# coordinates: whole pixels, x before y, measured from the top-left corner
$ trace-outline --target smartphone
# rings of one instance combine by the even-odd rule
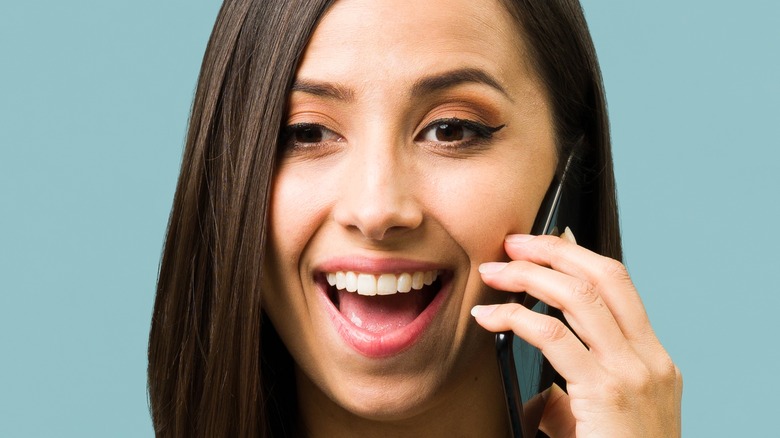
[[[513,438],[531,438],[536,437],[544,408],[541,398],[534,398],[551,386],[556,377],[556,372],[539,350],[513,334],[511,331],[496,334],[496,348],[505,397]],[[546,234],[559,235],[566,226],[573,227],[576,213],[574,202],[565,195],[566,181],[573,158],[571,154],[553,180],[543,200],[530,234],[541,235]],[[511,293],[508,302],[514,302],[540,313],[551,314],[561,318],[560,312],[526,293]]]

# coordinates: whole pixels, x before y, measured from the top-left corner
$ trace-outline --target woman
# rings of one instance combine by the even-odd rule
[[[542,350],[566,384],[548,389],[541,429],[551,436],[679,436],[680,374],[653,334],[640,301],[622,264],[605,105],[595,55],[579,5],[572,1],[369,1],[235,1],[223,3],[203,63],[161,268],[149,349],[149,387],[155,429],[160,436],[505,436],[509,429],[493,345],[494,332],[510,330]],[[544,195],[565,158],[576,156],[568,192],[580,207],[575,232],[580,245],[554,236],[527,236]],[[561,310],[566,322],[506,302],[508,294],[524,291]]]

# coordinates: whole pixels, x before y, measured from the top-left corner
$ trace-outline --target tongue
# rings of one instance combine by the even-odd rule
[[[339,295],[339,308],[341,313],[356,326],[368,331],[376,333],[389,333],[410,323],[424,310],[428,303],[426,291],[414,291],[410,293],[399,293],[383,296],[365,296],[340,290]]]

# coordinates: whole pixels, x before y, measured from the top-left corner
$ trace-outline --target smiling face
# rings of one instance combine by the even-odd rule
[[[304,411],[311,402],[334,417],[348,415],[387,420],[408,419],[434,411],[466,396],[501,404],[492,335],[479,327],[468,314],[473,305],[507,299],[483,285],[477,270],[480,263],[505,259],[502,246],[505,235],[529,231],[557,164],[550,108],[542,84],[533,69],[528,50],[511,16],[498,2],[345,0],[336,2],[319,23],[304,54],[289,100],[288,129],[274,181],[270,211],[271,230],[263,289],[263,305],[298,367],[299,400]]]

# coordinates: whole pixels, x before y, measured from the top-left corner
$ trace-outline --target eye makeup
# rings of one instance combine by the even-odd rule
[[[333,152],[342,145],[345,141],[344,137],[320,124],[304,122],[302,123],[293,123],[282,128],[278,144],[279,150],[282,155],[286,157],[299,156],[304,156],[310,159],[326,156]]]
[[[415,138],[416,142],[434,143],[439,146],[443,147],[462,148],[480,144],[492,138],[493,134],[505,127],[505,125],[491,126],[471,120],[458,118],[445,118],[438,119],[426,126]]]
[[[473,86],[461,86],[424,97],[420,96],[405,104],[406,108],[395,114],[384,114],[364,119],[360,115],[364,112],[355,107],[356,102],[351,101],[335,104],[320,97],[295,92],[290,100],[291,113],[287,125],[282,128],[279,145],[280,150],[287,156],[304,156],[311,158],[324,156],[342,148],[349,139],[356,139],[360,133],[353,131],[361,128],[363,123],[378,123],[386,126],[388,136],[410,136],[409,141],[418,146],[437,154],[460,156],[483,151],[491,145],[494,134],[502,130],[506,125],[500,121],[506,117],[505,109],[500,100],[484,94],[474,92]],[[338,127],[338,132],[331,127]]]

